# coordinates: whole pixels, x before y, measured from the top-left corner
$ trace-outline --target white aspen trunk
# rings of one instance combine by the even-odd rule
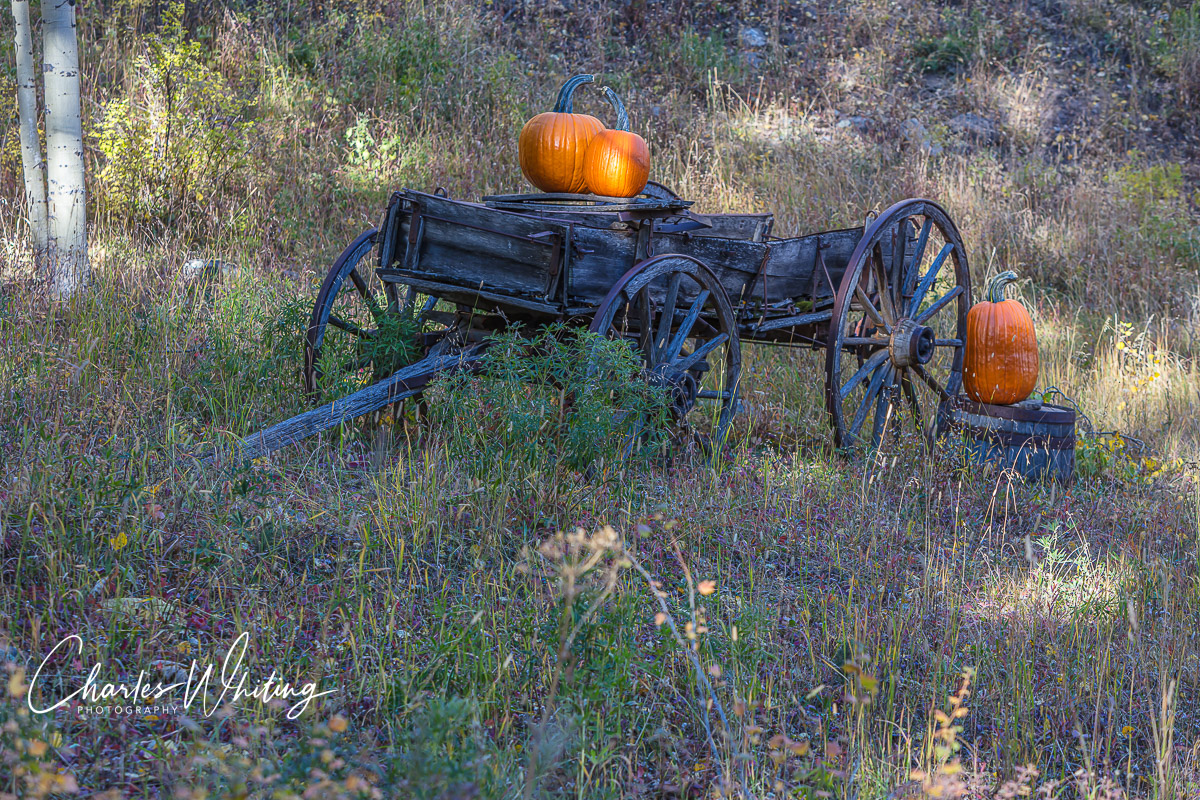
[[[15,24],[15,44],[17,83],[17,101],[19,120],[19,134],[23,166],[27,218],[29,223],[35,271],[41,275],[48,246],[48,226],[45,173],[45,167],[38,129],[38,115],[32,39],[28,0],[12,0],[11,6]]]
[[[84,165],[80,102],[80,76],[74,0],[43,0],[43,69],[46,111],[47,175],[50,246],[49,258],[52,290],[59,297],[68,298],[85,285],[90,275],[87,253]]]

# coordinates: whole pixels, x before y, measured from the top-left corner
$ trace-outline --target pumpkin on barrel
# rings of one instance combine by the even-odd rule
[[[973,401],[994,405],[1010,405],[1018,403],[1029,397],[1036,385],[1039,372],[1039,358],[1033,321],[1025,307],[1015,299],[1004,299],[1004,287],[1018,278],[1015,272],[1005,271],[993,278],[988,286],[988,299],[975,304],[967,314],[967,336],[963,372],[964,390]]]

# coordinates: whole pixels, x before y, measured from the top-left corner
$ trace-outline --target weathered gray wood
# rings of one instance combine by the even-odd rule
[[[992,406],[983,404],[965,403],[952,409],[952,426],[965,440],[967,457],[974,463],[986,463],[1013,470],[1027,479],[1036,480],[1052,479],[1068,484],[1074,480],[1075,456],[1075,415],[1072,409],[1026,402],[1015,406]]]
[[[694,202],[674,197],[631,197],[614,197],[589,194],[555,193],[531,193],[525,194],[483,196],[482,201],[490,207],[527,213],[538,213],[596,208],[612,212],[632,211],[683,210]]]
[[[760,242],[768,235],[773,221],[773,215],[768,213],[758,214],[706,214],[690,213],[688,217],[706,224],[708,227],[695,230],[691,235],[702,237],[719,237]]]
[[[749,327],[749,334],[760,334],[787,328],[803,327],[823,322],[828,322],[831,318],[833,312],[829,309],[820,311],[810,312],[798,315],[768,320],[760,324]]]
[[[391,230],[385,234],[384,251],[392,250],[391,242],[395,241],[393,262],[382,267],[398,266],[395,259],[403,256],[403,264],[409,274],[442,283],[474,288],[485,287],[494,293],[545,299],[554,286],[553,271],[563,272],[570,260],[570,225],[553,219],[493,209],[482,205],[462,202],[416,192],[408,192],[405,196],[415,206],[416,212],[398,215]],[[412,249],[408,249],[410,226],[415,213],[419,218],[417,239]],[[556,236],[560,263],[554,264]]]
[[[433,376],[440,372],[457,369],[473,369],[479,364],[483,353],[476,351],[468,354],[456,354],[430,357],[398,371],[388,378],[343,398],[291,418],[245,438],[238,445],[234,459],[240,462],[254,459],[381,408],[391,403],[419,393]]]
[[[592,306],[638,261],[638,229],[616,219],[616,214],[588,207],[566,208],[562,211],[532,210],[521,213],[409,191],[405,193],[406,212],[394,215],[383,242],[383,252],[392,254],[384,268],[398,268],[406,250],[413,213],[419,213],[418,234],[403,269],[404,277],[472,290],[473,294],[442,295],[458,302],[471,303],[474,296],[486,300],[495,308],[503,308],[498,299],[507,296],[548,304],[562,304],[555,271],[565,276],[567,306]],[[693,215],[710,227],[676,233],[655,231],[644,257],[674,254],[696,258],[711,269],[732,301],[750,310],[767,303],[831,296],[863,229],[853,228],[787,239],[762,241],[772,219],[770,214]],[[510,304],[534,314],[549,314],[547,308],[526,303]],[[829,278],[814,274],[819,247]],[[554,244],[559,244],[557,264]]]
[[[550,317],[556,317],[560,314],[558,306],[514,295],[503,294],[474,287],[455,286],[444,282],[414,276],[418,274],[400,269],[380,269],[377,274],[384,283],[395,283],[413,287],[419,292],[452,302],[465,304],[486,311],[502,310],[515,313],[528,312]]]

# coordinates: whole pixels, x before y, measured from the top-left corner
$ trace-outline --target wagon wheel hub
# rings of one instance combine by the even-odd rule
[[[684,417],[696,404],[699,388],[695,377],[691,372],[679,370],[669,363],[661,363],[650,369],[647,375],[648,383],[667,392],[672,412],[679,418]]]
[[[935,333],[932,328],[918,324],[912,320],[906,318],[898,321],[893,327],[888,343],[889,354],[892,362],[896,367],[906,367],[925,364],[932,360],[935,353]]]

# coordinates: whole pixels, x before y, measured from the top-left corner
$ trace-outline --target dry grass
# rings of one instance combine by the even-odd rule
[[[0,154],[0,656],[14,676],[0,710],[0,791],[30,796],[77,786],[85,796],[394,796],[761,797],[1013,796],[1041,785],[1044,796],[1185,798],[1200,795],[1200,511],[1193,464],[1200,456],[1194,333],[1200,291],[1192,116],[1186,13],[1115,2],[946,7],[851,1],[817,8],[776,3],[604,4],[349,3],[288,10],[189,9],[187,28],[207,45],[204,66],[246,103],[245,166],[137,221],[114,213],[113,186],[94,182],[96,291],[75,306],[53,306],[25,288],[12,147]],[[964,232],[975,282],[1012,267],[1038,324],[1043,388],[1070,394],[1105,437],[1082,437],[1074,487],[1021,485],[970,467],[952,449],[929,461],[907,447],[857,461],[829,451],[818,353],[749,347],[743,388],[748,404],[720,469],[687,455],[627,471],[576,471],[560,458],[533,465],[502,448],[483,458],[464,445],[487,411],[449,399],[418,441],[351,427],[256,464],[192,471],[195,454],[300,410],[298,336],[317,282],[342,244],[375,221],[392,188],[446,186],[454,197],[520,189],[513,134],[569,71],[604,71],[651,142],[656,177],[711,210],[774,211],[779,235],[861,224],[867,213],[914,194],[942,201]],[[98,661],[110,680],[220,657],[242,631],[250,631],[249,671],[315,681],[330,693],[298,721],[249,701],[226,713],[92,717],[28,715],[20,698],[43,655],[66,634],[82,636],[83,656],[51,665],[72,686]],[[119,2],[84,5],[88,108],[121,98],[161,112],[135,62],[159,27],[154,6]],[[180,265],[194,255],[241,265],[224,284],[206,289],[180,279]],[[996,121],[994,144],[965,142],[949,122],[967,111]],[[761,26],[770,43],[752,67],[736,45],[742,25]],[[909,117],[923,120],[933,148],[906,141],[899,131]],[[866,133],[838,120],[867,116]]]

